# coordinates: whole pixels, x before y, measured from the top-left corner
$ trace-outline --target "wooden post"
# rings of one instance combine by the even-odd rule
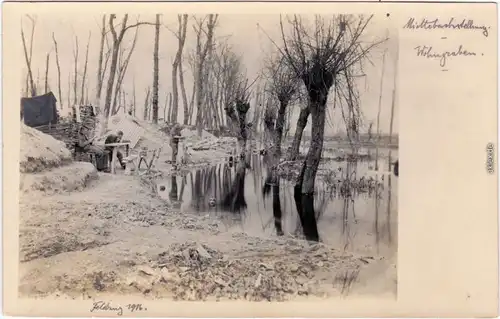
[[[118,152],[117,147],[114,147],[112,153],[111,169],[111,173],[114,174],[115,174],[116,166],[117,150]]]

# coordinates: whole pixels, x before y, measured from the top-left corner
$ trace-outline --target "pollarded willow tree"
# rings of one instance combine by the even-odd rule
[[[326,16],[316,15],[310,25],[302,17],[295,15],[284,20],[280,19],[281,32],[283,44],[282,52],[285,59],[295,73],[304,83],[308,98],[308,108],[310,112],[312,121],[311,132],[311,143],[303,167],[303,171],[297,182],[302,194],[302,208],[306,214],[314,211],[312,197],[316,175],[320,160],[323,146],[327,101],[330,90],[338,78],[348,70],[363,62],[369,52],[382,41],[366,43],[361,39],[373,16],[340,15]]]
[[[220,99],[222,103],[230,131],[236,136],[238,141],[239,155],[241,159],[246,159],[246,154],[248,134],[251,123],[247,123],[247,114],[250,108],[251,93],[250,89],[254,82],[249,83],[245,70],[243,66],[241,57],[236,54],[228,47],[223,47],[222,54],[218,55],[219,75],[221,88]]]
[[[265,71],[268,82],[266,86],[266,93],[270,96],[266,103],[264,118],[264,124],[266,128],[272,135],[272,154],[276,161],[279,161],[281,154],[281,145],[285,123],[286,113],[288,106],[295,98],[298,90],[299,80],[288,61],[283,55],[278,55],[271,58],[267,63]]]
[[[225,112],[227,117],[232,131],[237,135],[239,150],[239,155],[242,160],[246,159],[247,142],[248,136],[249,123],[247,123],[246,118],[248,112],[250,108],[250,95],[251,97],[250,86],[248,80],[241,72],[240,75],[235,81],[236,85],[231,93],[231,97],[229,103],[225,105]]]
[[[273,56],[266,64],[265,73],[267,80],[265,92],[268,97],[266,103],[264,115],[264,125],[266,131],[271,138],[271,150],[265,155],[270,163],[267,168],[268,171],[262,191],[265,197],[272,188],[273,207],[273,213],[277,235],[283,235],[281,220],[282,213],[279,193],[280,187],[280,181],[277,173],[277,169],[281,156],[281,146],[283,134],[286,123],[286,113],[290,103],[296,98],[299,87],[299,80],[287,60],[281,55]]]
[[[267,96],[264,114],[264,126],[266,135],[270,137],[267,142],[271,144],[270,151],[266,153],[266,157],[269,163],[268,172],[263,189],[263,194],[266,195],[270,189],[270,185],[277,186],[279,191],[279,180],[276,172],[281,156],[281,146],[287,110],[288,106],[296,96],[299,86],[299,80],[291,67],[282,55],[275,55],[267,62],[264,71],[267,81],[265,89],[265,93]]]

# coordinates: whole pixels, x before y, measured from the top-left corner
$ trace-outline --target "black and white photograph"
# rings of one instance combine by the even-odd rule
[[[77,14],[61,11],[23,14],[19,32],[21,66],[19,189],[19,298],[89,300],[89,315],[120,315],[106,296],[140,296],[146,300],[193,301],[247,301],[278,302],[337,299],[374,298],[396,300],[398,296],[398,183],[399,177],[398,30],[390,13],[250,14],[171,12],[117,14],[107,11]]]

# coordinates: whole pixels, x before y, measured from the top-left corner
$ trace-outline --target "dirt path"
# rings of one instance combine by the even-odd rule
[[[98,180],[92,181],[84,191],[47,196],[41,192],[22,196],[20,206],[20,295],[41,297],[46,295],[75,298],[93,298],[97,295],[123,293],[140,293],[149,298],[170,298],[186,300],[210,300],[233,299],[262,300],[287,300],[304,296],[316,296],[321,297],[363,293],[386,293],[391,299],[395,297],[396,277],[395,262],[369,256],[356,256],[338,251],[321,244],[312,244],[291,238],[261,238],[223,231],[222,222],[203,216],[178,212],[171,209],[151,192],[150,186],[131,176],[100,174]]]

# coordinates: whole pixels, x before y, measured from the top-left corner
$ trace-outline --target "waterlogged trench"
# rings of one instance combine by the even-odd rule
[[[231,163],[216,163],[212,166],[195,169],[183,175],[172,176],[157,182],[158,194],[172,203],[174,207],[186,212],[207,215],[222,221],[228,231],[241,231],[250,235],[267,236],[278,236],[284,233],[302,237],[307,231],[300,221],[294,198],[294,183],[280,178],[279,191],[272,189],[264,196],[263,189],[268,171],[261,155],[252,155],[250,167],[242,170]],[[375,178],[373,160],[353,162],[328,161],[323,175],[317,177],[315,189],[314,203],[317,229],[321,241],[340,250],[388,258],[394,257],[397,250],[397,225],[398,205],[397,186],[398,178],[391,174],[384,174]],[[379,170],[388,171],[386,157],[379,159]],[[352,187],[351,192],[343,187],[347,174],[350,178]],[[392,151],[392,159],[396,158],[397,152]],[[373,187],[378,182],[378,188]]]

